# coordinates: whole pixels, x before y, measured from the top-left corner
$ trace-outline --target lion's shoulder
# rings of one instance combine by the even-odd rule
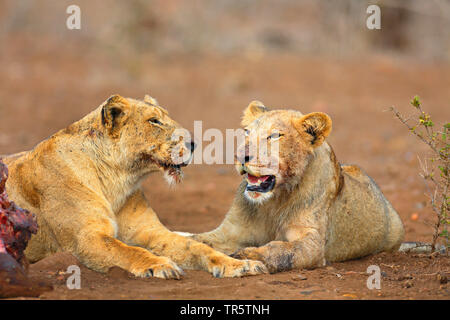
[[[349,175],[354,178],[360,178],[361,176],[365,176],[365,174],[360,167],[356,165],[352,165],[342,164],[341,167],[343,171]]]

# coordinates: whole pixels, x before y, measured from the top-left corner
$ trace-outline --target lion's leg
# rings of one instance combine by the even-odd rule
[[[173,233],[166,229],[159,230],[149,229],[141,232],[139,236],[134,239],[141,243],[146,243],[146,247],[153,252],[159,255],[168,256],[181,266],[188,269],[198,269],[205,270],[211,273],[216,277],[237,277],[265,273],[266,269],[264,265],[258,261],[244,260],[240,260],[232,258],[202,243]]]
[[[257,247],[247,247],[236,252],[231,256],[241,259],[252,259],[262,261],[268,268],[270,273],[273,273],[297,268],[302,269],[314,268],[325,264],[325,242],[316,229],[306,228],[299,230],[291,229],[290,233],[291,241],[272,241],[263,246]]]
[[[215,249],[228,255],[235,252],[241,248],[245,247],[245,243],[254,243],[260,237],[264,230],[258,228],[254,221],[248,221],[248,219],[243,219],[241,212],[239,207],[233,205],[230,209],[222,223],[214,230],[208,232],[193,234],[182,232],[176,232],[176,233],[203,243]]]
[[[228,233],[223,230],[221,226],[213,231],[196,234],[189,234],[177,232],[179,234],[189,238],[205,244],[215,249],[228,255],[236,251],[242,247],[240,244],[240,237],[236,236],[232,236]]]
[[[109,234],[106,234],[85,229],[78,238],[78,247],[74,254],[87,266],[97,271],[104,272],[114,266],[120,267],[139,277],[150,277],[150,276],[167,279],[173,278],[178,280],[184,272],[172,261],[168,258],[161,256],[157,256],[143,248],[126,245]]]
[[[238,241],[234,241],[228,238],[226,233],[222,232],[220,228],[207,232],[196,234],[185,232],[174,232],[174,233],[199,242],[203,243],[217,250],[226,254],[230,254],[236,251],[241,247]]]
[[[53,207],[56,214],[47,213],[45,218],[61,249],[75,255],[83,264],[92,269],[101,272],[106,272],[110,268],[116,266],[124,269],[139,277],[147,277],[152,276],[160,278],[180,278],[183,271],[172,261],[169,258],[157,256],[142,248],[130,246],[120,241],[115,238],[116,228],[110,213],[106,210],[99,209],[102,205],[94,206],[91,202],[83,204],[83,201],[78,200],[78,203],[71,208],[67,208],[58,210],[58,206]],[[67,221],[67,216],[76,215],[76,221]],[[70,210],[70,213],[66,212],[64,215],[64,210]],[[85,212],[90,208],[89,212]]]
[[[169,257],[181,266],[188,269],[192,269],[205,270],[217,277],[236,277],[240,276],[258,274],[266,272],[265,266],[259,261],[240,260],[232,258],[204,244],[171,232],[161,224],[156,214],[149,206],[142,192],[138,191],[131,197],[118,215],[119,229],[119,237],[128,243],[138,245],[143,247],[158,255],[163,255]]]

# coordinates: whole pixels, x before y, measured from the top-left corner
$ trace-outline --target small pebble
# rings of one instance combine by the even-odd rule
[[[306,290],[304,291],[300,291],[300,294],[307,295],[313,294],[311,293],[314,292],[310,290]]]
[[[301,274],[299,274],[295,276],[294,275],[293,280],[298,281],[303,280],[307,280],[307,277]]]
[[[447,276],[443,273],[438,273],[437,276],[437,280],[438,280],[440,284],[445,284],[449,281],[448,280]]]

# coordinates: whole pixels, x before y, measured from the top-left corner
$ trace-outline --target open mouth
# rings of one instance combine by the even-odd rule
[[[276,180],[276,176],[272,175],[255,176],[248,173],[246,174],[247,184],[246,190],[248,191],[252,191],[256,192],[265,193],[270,191],[274,188]]]
[[[176,183],[180,182],[183,176],[182,169],[180,168],[187,166],[185,163],[176,165],[164,162],[158,161],[158,165],[163,168],[164,172],[171,178],[173,178]]]

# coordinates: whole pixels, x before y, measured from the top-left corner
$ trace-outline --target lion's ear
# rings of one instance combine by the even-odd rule
[[[264,113],[269,111],[269,109],[263,105],[263,103],[259,101],[252,101],[244,111],[241,123],[242,126],[246,126],[248,125],[263,114]]]
[[[330,133],[332,128],[332,122],[330,118],[327,114],[320,112],[314,112],[303,116],[299,118],[293,119],[293,123],[294,127],[298,130],[301,135],[315,147],[317,147],[321,145],[325,139]]]
[[[120,125],[124,118],[126,110],[129,106],[128,100],[124,98],[117,94],[115,94],[108,98],[104,104],[102,110],[101,119],[102,117],[102,124],[109,129],[112,130],[116,128]]]
[[[158,106],[159,105],[156,99],[147,94],[144,97],[144,102],[145,102],[154,106]]]

